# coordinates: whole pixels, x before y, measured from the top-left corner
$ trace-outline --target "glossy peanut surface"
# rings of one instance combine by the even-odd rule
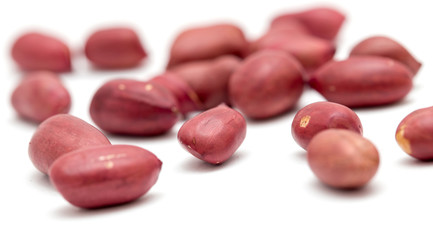
[[[224,55],[234,55],[240,57],[246,56],[248,52],[248,43],[242,31],[238,26],[231,24],[216,24],[214,25],[210,25],[190,28],[182,32],[177,36],[172,44],[170,51],[170,57],[166,68],[170,68],[176,65],[187,62],[192,61],[211,59]]]
[[[161,169],[162,163],[155,155],[144,149],[135,146],[125,145],[111,145],[109,146],[102,146],[77,150],[61,156],[50,168],[49,173],[51,181],[55,187],[62,195],[65,199],[75,206],[83,208],[95,208],[120,204],[132,201],[142,196],[156,183]]]
[[[302,148],[307,149],[308,144],[315,135],[324,130],[332,128],[345,129],[353,131],[362,135],[363,131],[363,128],[360,120],[356,113],[346,106],[340,104],[329,102],[315,102],[304,107],[297,112],[292,122],[291,132],[294,139]]]
[[[314,73],[309,83],[312,88],[316,90],[329,101],[339,103],[351,107],[363,107],[383,105],[393,103],[403,99],[409,93],[412,88],[412,80],[413,74],[406,66],[392,59],[388,58],[373,56],[355,56],[342,61],[330,62],[319,69]]]
[[[150,136],[162,134],[168,131],[178,121],[178,108],[177,101],[170,91],[157,83],[153,82],[144,82],[128,79],[116,79],[105,83],[97,90],[92,99],[90,107],[90,114],[95,124],[105,131],[115,134],[134,135]]]
[[[420,160],[433,160],[433,121],[432,123],[433,115],[433,107],[429,107],[416,110],[407,115],[399,124],[396,131],[395,136],[397,142],[403,151],[404,151],[409,155]]]
[[[235,110],[230,108],[225,105],[219,105],[200,114],[189,120],[183,124],[178,133],[178,139],[184,149],[185,149],[196,157],[204,161],[214,164],[219,164],[224,162],[229,159],[242,143],[246,135],[246,122],[243,116]]]
[[[303,82],[304,72],[298,61],[283,51],[271,50],[264,50],[251,55],[243,61],[233,74],[229,82],[229,95],[232,104],[248,117],[257,119],[261,119],[273,117],[283,113],[293,108],[301,96],[303,89]]]

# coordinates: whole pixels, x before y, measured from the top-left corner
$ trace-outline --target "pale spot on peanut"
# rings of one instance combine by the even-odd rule
[[[404,125],[406,124],[402,125],[396,134],[396,139],[399,145],[407,154],[411,154],[412,152],[410,144],[410,141],[406,138],[404,136],[406,125]]]
[[[179,112],[178,108],[175,106],[174,105],[171,109],[171,110],[173,113],[178,114]]]
[[[395,64],[395,61],[393,60],[388,60],[387,64],[390,68],[391,67]]]
[[[123,90],[127,87],[123,84],[119,84],[118,87],[119,90]]]
[[[196,140],[194,136],[192,140],[193,145],[196,145]]]
[[[113,159],[114,158],[118,158],[126,156],[126,154],[122,153],[120,154],[112,154],[101,156],[99,156],[98,160],[100,161],[104,161]]]
[[[310,115],[306,115],[302,117],[300,121],[300,127],[302,128],[306,128],[309,123],[309,122],[311,118],[311,116]]]
[[[147,91],[151,91],[153,89],[153,85],[151,84],[146,84],[145,87],[146,92]]]
[[[329,86],[328,90],[329,88],[329,91],[333,92],[337,89],[336,88],[334,85],[330,85],[332,86]]]
[[[108,161],[105,163],[105,167],[108,169],[109,169],[113,168],[114,164],[112,161]]]

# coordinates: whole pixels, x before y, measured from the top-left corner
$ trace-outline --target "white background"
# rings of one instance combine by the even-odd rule
[[[406,155],[398,146],[394,138],[396,127],[403,117],[416,109],[432,105],[433,73],[433,53],[431,27],[433,19],[428,1],[331,1],[327,2],[303,1],[197,1],[186,0],[180,1],[13,1],[0,2],[0,68],[1,152],[0,239],[245,239],[433,239],[433,163],[421,163]],[[247,138],[232,159],[221,166],[211,166],[196,159],[179,146],[176,137],[181,121],[167,135],[151,138],[109,137],[113,144],[134,144],[154,152],[164,163],[158,182],[146,196],[130,204],[91,211],[75,208],[64,200],[51,186],[48,178],[34,168],[27,155],[28,142],[37,126],[18,119],[10,104],[10,94],[22,76],[11,60],[9,53],[12,42],[20,34],[33,29],[44,31],[64,39],[74,51],[74,71],[61,76],[73,99],[73,106],[70,113],[92,123],[88,111],[91,97],[98,87],[108,80],[118,77],[128,77],[144,80],[162,72],[167,60],[169,47],[175,35],[187,26],[230,21],[242,27],[249,38],[255,38],[264,32],[271,18],[279,13],[307,8],[321,3],[338,8],[348,15],[338,40],[337,59],[345,59],[352,46],[368,36],[380,34],[390,36],[403,44],[424,64],[415,79],[413,91],[400,103],[390,106],[356,110],[364,126],[364,135],[376,145],[380,153],[381,163],[378,173],[368,186],[358,191],[338,191],[321,185],[308,168],[305,152],[292,139],[290,129],[295,110],[281,117],[261,122],[248,121]],[[139,68],[126,71],[97,71],[92,69],[80,52],[86,37],[99,26],[126,25],[134,27],[139,33],[150,55],[149,60]],[[296,109],[323,98],[311,90],[306,90]]]

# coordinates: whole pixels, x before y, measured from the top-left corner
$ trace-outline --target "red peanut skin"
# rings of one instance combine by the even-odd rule
[[[110,146],[102,146],[77,150],[61,156],[52,166],[49,171],[51,181],[55,187],[62,195],[65,199],[73,205],[82,208],[96,208],[126,203],[137,199],[150,190],[157,180],[163,163],[152,153],[144,149],[138,147],[127,145],[112,145]]]
[[[317,134],[311,141],[307,149],[307,156],[309,166],[318,179],[324,183],[332,187],[342,189],[355,189],[365,186],[375,175],[379,166],[379,154],[376,148],[371,142],[360,135],[352,131],[344,129],[327,129]]]
[[[392,59],[388,58],[373,56],[355,56],[343,61],[333,62],[324,65],[314,73],[309,83],[312,88],[316,90],[329,101],[339,103],[351,107],[365,107],[383,105],[393,103],[402,99],[408,94],[412,87],[412,80],[413,74],[406,66]]]
[[[340,104],[329,102],[315,102],[304,107],[297,112],[293,120],[291,129],[293,138],[302,148],[307,149],[308,144],[315,135],[324,130],[332,128],[345,129],[355,132],[361,135],[363,134],[363,130],[361,122],[358,116],[349,108]]]
[[[85,55],[92,63],[92,64],[98,68],[107,69],[113,69],[130,68],[139,65],[142,60],[147,57],[147,53],[142,45],[136,32],[132,29],[124,27],[117,28],[108,28],[99,30],[90,35],[85,45]]]
[[[155,82],[163,86],[171,92],[176,98],[179,106],[179,110],[184,116],[189,113],[195,111],[202,109],[202,104],[199,98],[194,90],[181,78],[175,74],[168,71],[149,80],[149,82]]]
[[[241,29],[235,25],[229,24],[219,24],[202,27],[198,27],[189,29],[179,34],[173,42],[170,52],[170,59],[167,68],[169,68],[185,62],[212,59],[224,55],[234,55],[242,58],[248,54],[248,43]]]
[[[245,138],[246,134],[246,121],[240,113],[230,108],[223,104],[222,104],[214,108],[208,110],[194,117],[183,124],[178,133],[178,139],[182,146],[189,152],[196,157],[211,164],[221,164],[230,158],[239,147]]]
[[[330,8],[326,7],[318,7],[295,13],[290,13],[281,15],[273,19],[271,24],[271,28],[275,28],[279,25],[284,25],[288,22],[295,21],[299,21],[309,30],[311,34],[317,37],[332,41],[335,39],[341,27],[345,20],[345,15],[335,9]]]
[[[39,123],[54,115],[69,112],[71,105],[71,98],[67,89],[62,85],[61,81],[57,75],[51,72],[39,71],[27,74],[13,92],[11,98],[11,102],[13,107],[20,116],[34,122]]]
[[[255,48],[250,50],[255,51],[266,49],[271,49],[282,50],[294,56],[302,65],[307,71],[313,71],[327,62],[333,59],[336,49],[332,42],[312,36],[304,34],[295,33],[288,31],[271,31],[255,42]]]
[[[244,60],[233,74],[229,82],[229,94],[231,103],[247,116],[254,119],[263,119],[273,117],[281,114],[293,108],[298,101],[303,91],[303,77],[304,73],[302,68],[298,61],[289,55],[282,51],[272,50],[264,50],[253,54]]]
[[[404,64],[416,75],[422,65],[421,63],[417,61],[409,51],[399,43],[387,37],[381,36],[373,36],[362,41],[355,46],[353,48],[350,53],[350,56],[367,55],[372,55],[377,56],[388,57],[396,60]]]
[[[433,115],[433,107],[427,107],[415,111],[406,116],[400,123],[397,128],[395,136],[397,142],[404,151],[409,155],[420,160],[425,161],[433,159],[433,121],[432,123]]]
[[[249,42],[249,54],[251,54],[259,50],[262,46],[264,41],[269,41],[265,39],[272,38],[276,36],[288,36],[298,34],[308,35],[310,33],[303,24],[298,21],[294,20],[295,21],[288,21],[283,24],[276,25],[276,26],[268,29],[268,31],[259,38],[255,40]]]
[[[229,104],[228,89],[228,83],[231,76],[241,62],[239,58],[229,55],[222,56],[215,59],[190,62],[178,65],[170,69],[170,72],[176,75],[185,81],[197,95],[202,107],[200,110],[206,110],[217,106],[222,103]]]
[[[37,169],[43,173],[47,174],[49,168],[54,161],[59,157],[67,153],[81,148],[104,145],[112,145],[106,136],[93,126],[78,118],[67,114],[59,114],[49,118],[40,124],[30,140],[28,152],[32,162]]]
[[[171,129],[178,119],[178,108],[176,99],[170,91],[155,82],[151,83],[127,79],[117,79],[108,82],[101,86],[94,95],[90,107],[90,115],[95,124],[103,130],[114,134],[133,135],[148,136],[159,135],[164,133]]]
[[[21,35],[13,44],[11,52],[12,57],[18,66],[25,71],[31,71],[44,70],[58,72],[67,72],[71,71],[71,55],[68,46],[60,40],[51,36],[35,32],[32,32]]]

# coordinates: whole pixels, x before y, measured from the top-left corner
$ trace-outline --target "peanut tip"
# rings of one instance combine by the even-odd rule
[[[410,144],[410,141],[406,138],[404,136],[406,125],[402,125],[399,129],[396,134],[396,139],[399,145],[407,154],[411,154],[412,152]]]
[[[300,125],[300,127],[304,128],[308,126],[306,125],[308,125],[311,118],[311,116],[309,115],[305,115],[305,116],[301,118]]]

